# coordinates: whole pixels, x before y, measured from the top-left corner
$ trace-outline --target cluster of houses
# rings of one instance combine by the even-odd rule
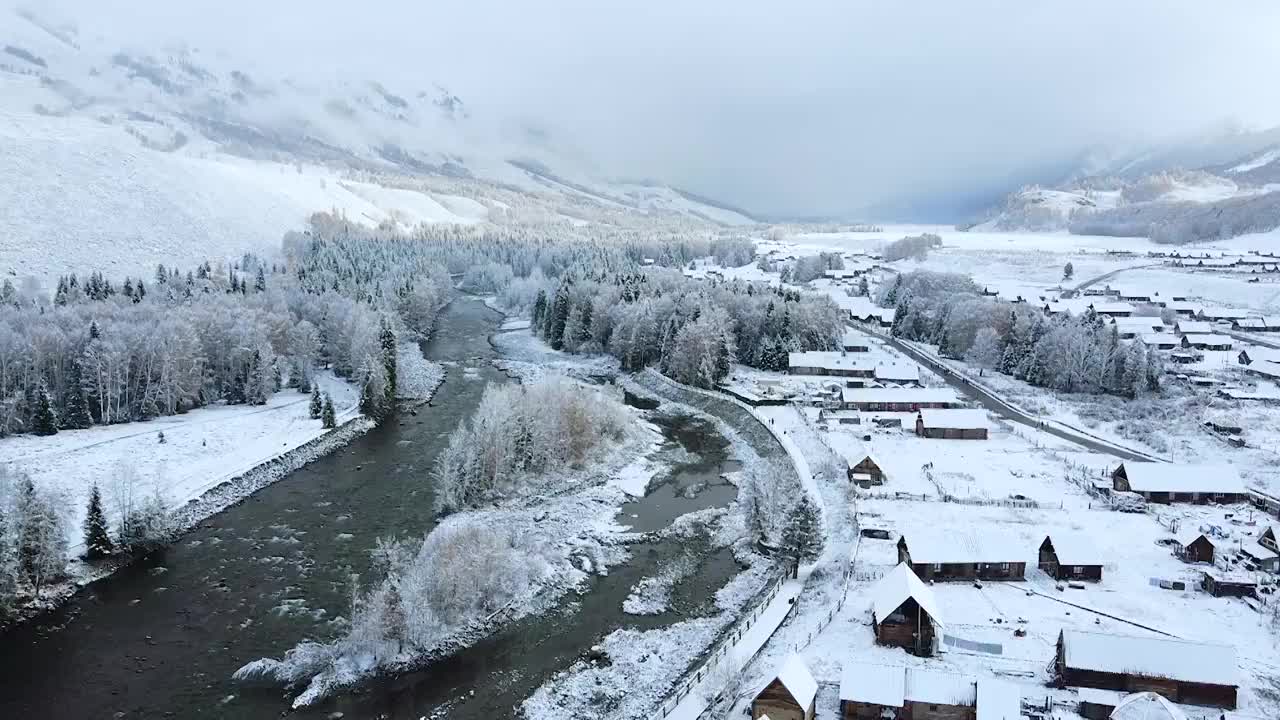
[[[1228,645],[1187,641],[1170,637],[1121,635],[1061,628],[1050,667],[1052,686],[1075,689],[1079,714],[1092,720],[1186,720],[1174,703],[1234,710],[1239,686],[1236,651]],[[843,664],[839,690],[839,717],[843,720],[1023,720],[1023,690],[1016,684],[1003,680],[882,662],[852,661]],[[918,576],[915,563],[902,561],[872,587],[869,611],[876,644],[903,649],[914,656],[930,657],[938,651],[946,626],[943,611],[932,589]],[[815,716],[818,684],[801,658],[793,654],[753,699],[750,716],[757,719],[812,720]],[[1100,558],[1090,550],[1047,536],[1041,547],[1041,565],[1059,567],[1072,562],[1094,563],[1100,578]]]

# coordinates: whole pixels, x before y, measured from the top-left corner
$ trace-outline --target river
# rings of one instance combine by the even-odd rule
[[[352,576],[369,571],[369,550],[378,537],[420,537],[434,525],[430,470],[449,433],[474,410],[487,383],[506,380],[490,363],[495,354],[487,339],[498,328],[499,315],[466,297],[448,305],[423,350],[429,359],[450,364],[448,375],[430,406],[394,417],[336,453],[306,466],[202,524],[169,548],[84,589],[61,609],[0,637],[0,718],[76,719],[115,718],[274,718],[288,713],[289,697],[283,690],[248,687],[231,681],[232,672],[250,659],[279,656],[302,638],[328,639],[348,607]],[[293,717],[414,718],[439,714],[462,718],[510,717],[521,699],[615,628],[657,628],[709,609],[707,599],[738,570],[728,551],[700,552],[698,571],[676,588],[673,612],[647,618],[624,615],[620,608],[632,585],[679,553],[688,552],[687,544],[656,542],[632,546],[632,560],[598,579],[553,614],[521,619],[469,649],[414,674],[388,679],[297,714]],[[705,422],[686,417],[654,415],[677,462],[647,497],[626,505],[619,520],[640,530],[661,528],[680,513],[729,503],[735,493],[719,476],[736,467],[727,458],[727,443]]]

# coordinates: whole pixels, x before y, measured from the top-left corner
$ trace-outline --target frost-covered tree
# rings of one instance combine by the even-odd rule
[[[1074,268],[1072,263],[1068,261],[1065,264],[1063,268],[1063,280],[1071,280],[1074,275]]]
[[[112,555],[114,551],[114,545],[109,535],[108,524],[103,508],[99,489],[96,483],[92,486],[88,509],[84,524],[85,557],[90,560],[98,559]]]
[[[309,403],[309,417],[312,419],[320,419],[323,409],[324,403],[318,386],[314,386],[312,390]]]
[[[792,509],[782,536],[781,554],[790,561],[792,577],[797,577],[800,563],[816,560],[821,553],[824,543],[821,516],[817,507],[806,493],[801,495],[799,500]]]
[[[60,510],[60,502],[47,492],[36,488],[30,476],[19,476],[17,502],[14,511],[15,536],[20,577],[32,590],[32,594],[38,598],[46,583],[58,579],[64,574],[67,557],[67,548],[65,519]]]
[[[325,392],[323,406],[321,415],[322,427],[326,429],[331,429],[336,427],[336,417],[334,407],[331,396]]]
[[[966,361],[983,369],[995,369],[1000,363],[1002,358],[1001,341],[999,334],[995,328],[985,327],[977,332],[973,344],[965,356]]]
[[[34,401],[35,408],[32,419],[32,432],[37,435],[47,436],[58,433],[58,419],[48,389],[44,383],[40,382],[36,387]]]

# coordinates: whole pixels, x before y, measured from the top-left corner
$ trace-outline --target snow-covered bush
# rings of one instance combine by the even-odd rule
[[[488,385],[472,418],[453,432],[445,450],[438,457],[434,473],[438,509],[450,513],[516,490],[519,483],[532,477],[560,469],[578,467],[601,450],[624,440],[632,418],[620,401],[563,378],[551,376],[529,385]]]

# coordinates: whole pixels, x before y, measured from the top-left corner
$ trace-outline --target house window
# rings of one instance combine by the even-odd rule
[[[1074,574],[1081,574],[1083,571],[1083,567],[1081,566],[1073,566],[1072,570]]]
[[[933,572],[936,573],[941,573],[942,571],[943,565],[939,563],[933,565]]]
[[[938,705],[932,703],[929,707],[930,712],[937,712],[938,710]]]
[[[1000,570],[1003,572],[1010,572],[1010,563],[1004,562],[1006,563],[1000,563]]]

